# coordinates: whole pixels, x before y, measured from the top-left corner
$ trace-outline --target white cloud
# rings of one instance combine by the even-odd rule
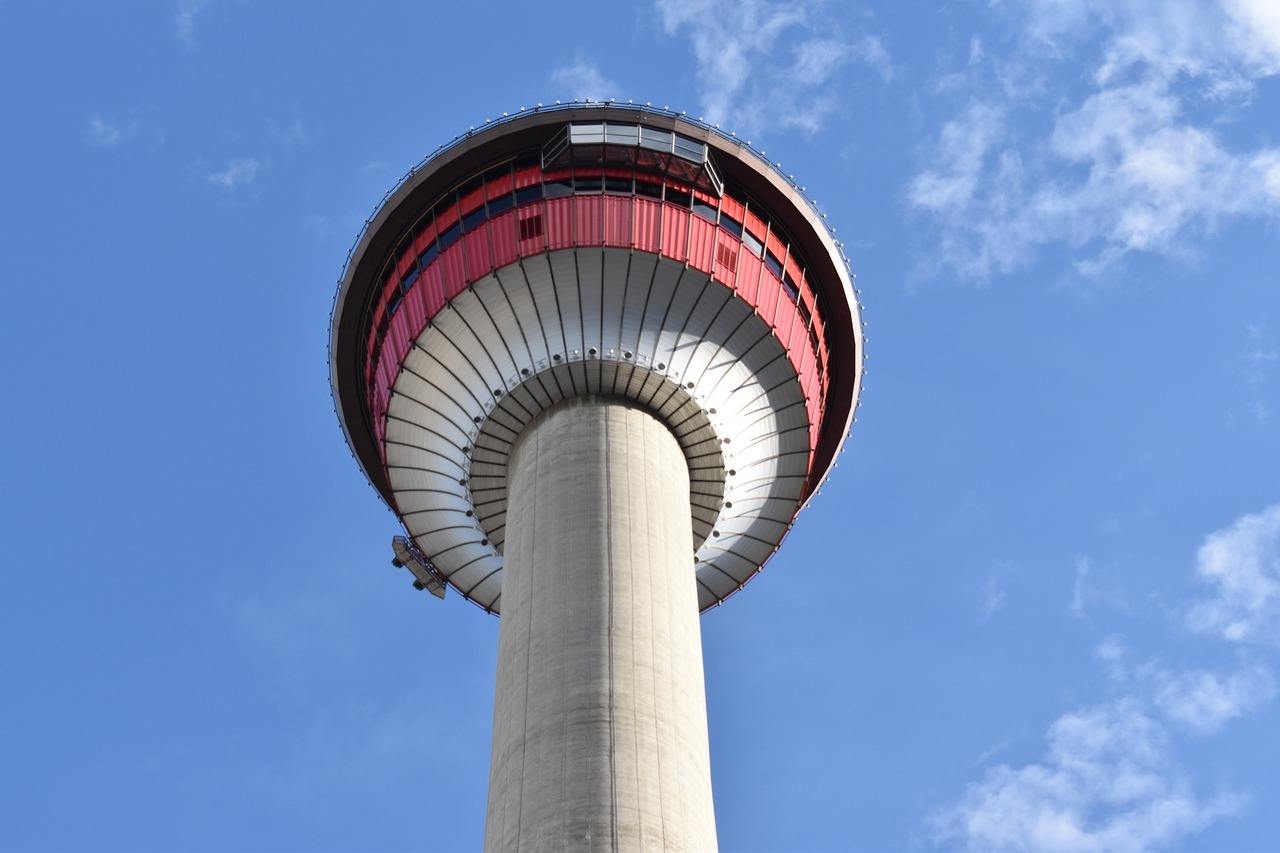
[[[1195,670],[1173,674],[1163,674],[1157,678],[1158,687],[1154,700],[1159,709],[1172,721],[1199,734],[1211,734],[1219,730],[1226,722],[1243,716],[1269,701],[1275,695],[1275,684],[1271,671],[1255,663],[1227,676],[1204,670]]]
[[[89,118],[88,139],[91,144],[101,146],[111,146],[119,144],[133,137],[137,130],[136,122],[124,126],[96,115]]]
[[[238,187],[252,183],[256,178],[260,168],[259,162],[253,158],[237,158],[229,161],[225,168],[221,170],[207,173],[205,178],[213,185],[226,190],[232,190]]]
[[[667,35],[688,38],[696,63],[701,113],[706,120],[743,133],[757,133],[763,129],[817,131],[842,102],[836,87],[838,71],[852,61],[873,69],[885,82],[893,77],[893,64],[889,53],[880,37],[866,33],[844,34],[846,16],[829,15],[822,4],[811,2],[780,3],[763,0],[655,0],[660,22]]]
[[[174,18],[175,31],[178,38],[186,47],[190,48],[194,46],[194,36],[197,17],[209,6],[211,0],[178,0],[177,7]]]
[[[621,97],[621,89],[617,83],[603,75],[597,64],[588,58],[579,55],[569,64],[556,68],[550,75],[550,83],[570,99],[587,98],[594,100],[602,100]]]
[[[1016,768],[1004,763],[988,770],[982,779],[970,785],[956,803],[932,815],[931,822],[936,842],[977,850],[1114,851],[1139,850],[1175,843],[1202,830],[1216,819],[1236,813],[1243,805],[1242,797],[1227,794],[1204,798],[1196,793],[1173,757],[1168,732],[1135,705],[1122,701],[1066,713],[1048,728],[1046,754],[1038,761]]]
[[[990,576],[984,584],[983,599],[980,608],[980,621],[985,621],[1002,609],[1006,602],[1007,594],[996,578]]]
[[[970,49],[969,100],[942,129],[923,169],[908,188],[908,200],[937,221],[942,260],[966,277],[983,278],[1025,265],[1046,243],[1066,244],[1078,254],[1080,270],[1090,274],[1132,251],[1184,255],[1197,238],[1213,233],[1222,223],[1240,217],[1280,218],[1280,148],[1264,145],[1248,150],[1234,148],[1222,139],[1223,98],[1242,102],[1252,94],[1254,81],[1280,72],[1280,40],[1274,36],[1274,12],[1257,3],[1150,2],[1146,0],[1030,0],[1017,6],[1025,38],[1020,52],[998,62]],[[1061,58],[1094,61],[1092,90],[1082,97],[1074,94],[1075,75],[1052,76]],[[996,83],[982,82],[985,66],[995,68]],[[1217,112],[1207,120],[1192,117]]]
[[[1256,513],[1243,516],[1230,526],[1209,535],[1199,551],[1197,570],[1201,579],[1214,588],[1214,594],[1191,608],[1187,620],[1193,629],[1238,642],[1273,641],[1280,637],[1280,503]]]

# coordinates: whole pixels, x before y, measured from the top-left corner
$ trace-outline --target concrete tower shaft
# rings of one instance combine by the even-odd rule
[[[664,423],[630,401],[586,395],[556,406],[525,428],[512,454],[504,606],[501,625],[485,850],[629,850],[708,851],[716,848],[696,588],[689,566],[689,476],[684,453]]]

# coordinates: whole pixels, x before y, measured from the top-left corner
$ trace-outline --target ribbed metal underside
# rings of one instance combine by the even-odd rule
[[[501,539],[489,536],[497,521],[486,510],[483,481],[472,482],[472,448],[487,446],[480,433],[487,421],[511,418],[510,427],[527,421],[560,398],[626,387],[625,395],[660,407],[662,388],[677,387],[687,398],[678,405],[705,417],[705,436],[718,438],[725,473],[719,517],[704,516],[713,529],[695,553],[700,608],[713,606],[747,582],[780,543],[799,507],[810,459],[806,407],[795,370],[770,328],[734,292],[693,268],[644,252],[580,247],[524,259],[476,282],[433,319],[406,356],[388,409],[386,463],[396,505],[410,534],[455,588],[488,610],[500,609],[502,566]]]

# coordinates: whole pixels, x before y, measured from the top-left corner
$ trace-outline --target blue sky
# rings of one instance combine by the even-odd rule
[[[870,336],[865,402],[838,471],[759,579],[703,623],[718,830],[725,851],[937,849],[1279,849],[1280,670],[1280,13],[1270,0],[882,3],[662,2],[611,9],[598,4],[284,4],[228,1],[78,4],[0,1],[0,106],[6,119],[0,174],[6,415],[1,426],[4,594],[0,612],[0,848],[19,850],[477,850],[482,831],[498,623],[470,605],[416,594],[387,561],[395,524],[349,459],[329,403],[325,349],[331,293],[351,240],[384,191],[427,150],[503,111],[557,98],[631,98],[679,107],[739,131],[798,177],[837,226],[860,280]]]

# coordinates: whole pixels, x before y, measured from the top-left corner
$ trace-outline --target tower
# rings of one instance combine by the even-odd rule
[[[499,655],[485,845],[487,850],[637,849],[710,850],[716,847],[698,614],[740,590],[770,557],[833,465],[852,423],[862,372],[862,326],[846,261],[834,237],[798,186],[745,141],[670,111],[610,102],[538,107],[488,122],[431,154],[392,190],[362,232],[343,272],[332,315],[330,366],[337,411],[349,444],[371,484],[404,525],[394,560],[414,573],[415,585],[443,596],[448,586],[499,619]]]

